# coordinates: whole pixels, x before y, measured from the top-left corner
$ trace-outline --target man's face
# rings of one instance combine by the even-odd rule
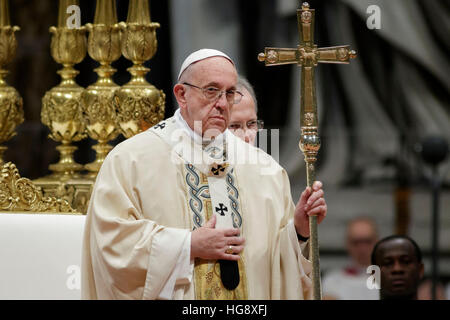
[[[375,230],[372,224],[367,221],[362,220],[360,221],[355,221],[349,225],[347,232],[347,249],[351,257],[356,264],[362,267],[366,267],[370,265],[371,251],[372,253],[373,248],[377,241],[377,235]]]
[[[394,297],[413,296],[416,294],[419,282],[423,275],[423,264],[418,262],[413,245],[408,240],[402,239],[394,239],[383,243],[377,248],[376,260],[380,268],[381,274],[381,294],[386,297]]]
[[[189,126],[199,134],[208,139],[217,135],[225,131],[228,126],[230,115],[230,109],[232,105],[227,99],[225,94],[215,101],[208,100],[204,95],[201,89],[195,88],[187,85],[177,84],[174,88],[174,92],[181,110],[181,114]],[[186,77],[184,81],[201,88],[207,88],[212,87],[224,91],[235,90],[237,79],[237,73],[234,66],[228,59],[221,57],[212,57],[200,61],[190,66]],[[198,127],[201,122],[201,129]]]
[[[257,132],[257,130],[251,129],[246,126],[251,121],[257,120],[254,101],[250,93],[244,88],[239,88],[240,92],[244,95],[241,100],[238,104],[233,105],[231,112],[231,117],[229,127],[232,132],[237,136],[246,142],[254,145],[255,140]]]

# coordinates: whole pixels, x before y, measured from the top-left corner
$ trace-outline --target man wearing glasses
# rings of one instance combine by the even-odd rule
[[[258,131],[264,128],[264,122],[257,119],[257,100],[252,86],[243,76],[238,76],[237,90],[242,94],[242,98],[239,103],[233,105],[231,113],[231,120],[228,128],[234,134],[246,142],[255,145],[256,136]]]
[[[317,215],[319,223],[324,219],[327,210],[320,181],[303,192],[296,206],[292,201],[288,176],[276,161],[259,149],[252,147],[229,132],[230,110],[242,100],[242,94],[237,91],[237,74],[233,61],[222,52],[210,49],[202,49],[188,56],[182,66],[173,91],[179,106],[173,117],[166,119],[149,129],[119,144],[108,154],[97,177],[88,208],[83,247],[82,272],[82,298],[88,299],[307,299],[311,297],[311,263],[306,259],[309,233],[309,215]],[[247,160],[254,155],[263,162],[254,163]],[[267,166],[273,168],[268,175],[262,172]]]

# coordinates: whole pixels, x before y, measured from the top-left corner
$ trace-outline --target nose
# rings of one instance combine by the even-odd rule
[[[216,101],[215,106],[219,108],[224,109],[228,107],[229,105],[228,100],[226,98],[226,94],[223,92],[222,91],[219,97]]]
[[[399,261],[395,261],[393,266],[392,269],[392,273],[395,274],[400,274],[404,272],[404,271],[402,267],[400,262]]]

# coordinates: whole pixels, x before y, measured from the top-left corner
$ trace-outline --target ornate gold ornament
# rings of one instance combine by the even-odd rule
[[[75,82],[75,77],[79,72],[72,67],[83,60],[86,54],[86,49],[85,28],[67,28],[65,19],[67,6],[74,4],[78,4],[78,1],[72,0],[60,0],[59,6],[58,27],[51,26],[49,30],[52,34],[51,45],[51,54],[56,62],[63,65],[63,68],[57,72],[62,78],[61,83],[57,86],[46,92],[42,100],[41,119],[43,124],[49,127],[50,131],[49,137],[54,140],[63,144],[55,148],[60,152],[60,159],[58,163],[49,165],[55,176],[66,176],[71,177],[83,169],[82,165],[75,162],[73,158],[73,154],[78,147],[72,145],[72,142],[81,140],[86,138],[85,129],[85,124],[82,117],[81,106],[80,102],[82,93],[84,89]]]
[[[15,165],[9,162],[1,166],[0,179],[0,211],[22,211],[43,212],[81,214],[75,211],[69,204],[67,200],[59,199],[52,197],[44,197],[39,187],[38,187],[29,179],[20,177],[18,170]]]
[[[131,80],[115,92],[115,101],[117,113],[117,125],[120,129],[121,133],[127,138],[145,130],[161,121],[164,117],[165,105],[165,95],[163,91],[158,89],[146,81],[145,76],[150,70],[143,65],[144,62],[152,58],[156,52],[157,46],[156,29],[160,27],[159,23],[151,22],[148,0],[130,0],[127,21],[119,23],[122,33],[121,50],[123,55],[133,62],[133,66],[127,69],[131,74]]]
[[[82,95],[83,114],[85,120],[87,133],[90,137],[98,142],[93,148],[96,152],[96,159],[91,163],[85,165],[85,167],[90,173],[91,178],[96,176],[107,154],[112,148],[108,141],[115,139],[119,133],[116,124],[116,114],[114,102],[114,94],[120,87],[113,81],[112,76],[117,70],[110,65],[121,56],[120,46],[120,30],[117,21],[116,7],[114,0],[97,0],[95,15],[93,24],[87,23],[86,27],[89,33],[88,42],[88,52],[91,58],[99,62],[100,66],[94,70],[98,75],[97,81],[86,89]]]
[[[4,143],[16,135],[15,128],[24,121],[23,104],[22,99],[16,89],[8,85],[4,79],[8,73],[8,72],[5,68],[7,64],[11,62],[15,54],[17,46],[17,42],[15,36],[15,32],[21,29],[17,26],[11,26],[9,16],[9,8],[7,0],[1,0],[0,3],[0,83],[0,144]],[[3,155],[8,148],[0,145],[0,165],[4,164]]]
[[[265,63],[266,66],[270,66],[286,64],[298,64],[301,68],[300,122],[301,130],[301,134],[299,146],[304,155],[306,164],[307,178],[307,185],[311,188],[315,178],[315,164],[321,143],[318,133],[317,106],[314,71],[318,63],[327,63],[348,64],[350,59],[356,58],[356,52],[349,49],[349,46],[340,46],[324,48],[318,48],[314,43],[314,26],[315,12],[310,7],[308,3],[304,2],[301,9],[297,9],[297,18],[300,44],[295,49],[266,47],[265,52],[258,55],[258,60]],[[310,256],[313,268],[313,298],[317,300],[321,300],[321,293],[318,236],[317,223],[317,216],[310,216]]]
[[[304,118],[305,123],[307,126],[311,126],[314,122],[314,115],[315,117],[314,113],[310,112],[306,112],[308,113],[305,113]]]
[[[72,0],[59,0],[58,27],[49,27],[52,34],[51,47],[51,53],[55,61],[63,65],[62,69],[58,71],[62,78],[61,83],[47,92],[44,97],[41,115],[42,122],[48,126],[51,132],[50,138],[63,143],[57,147],[61,155],[58,163],[49,165],[54,174],[34,180],[33,183],[41,190],[46,198],[59,198],[68,202],[71,207],[75,208],[77,212],[86,213],[92,187],[94,181],[83,176],[80,172],[84,169],[83,165],[74,162],[73,154],[77,147],[70,145],[74,141],[78,141],[87,137],[86,133],[86,125],[83,117],[81,99],[84,89],[75,82],[75,77],[79,72],[73,68],[74,64],[80,63],[86,55],[87,48],[85,27],[75,28],[68,28],[66,23],[67,15],[67,7],[71,5],[78,5],[78,1]]]
[[[44,177],[39,179],[33,180],[34,184],[41,189],[45,197],[59,198],[68,202],[71,207],[82,214],[86,214],[91,194],[93,188],[94,180],[87,178],[79,177],[73,178],[62,176],[59,180],[54,178]]]

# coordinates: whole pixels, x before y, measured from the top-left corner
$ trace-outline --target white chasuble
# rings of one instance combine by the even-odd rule
[[[289,181],[286,172],[269,155],[229,134],[222,150],[219,145],[210,145],[203,151],[172,117],[141,133],[117,145],[107,156],[98,175],[89,204],[84,237],[82,263],[82,297],[86,299],[311,299],[311,263],[303,256],[292,219],[295,207],[291,197]],[[236,227],[241,229],[241,234],[246,240],[239,264],[240,284],[231,293],[223,290],[215,261],[196,261],[193,273],[185,247],[190,248],[190,232],[204,224],[214,213],[217,217],[216,228]],[[227,158],[222,157],[225,151]]]

